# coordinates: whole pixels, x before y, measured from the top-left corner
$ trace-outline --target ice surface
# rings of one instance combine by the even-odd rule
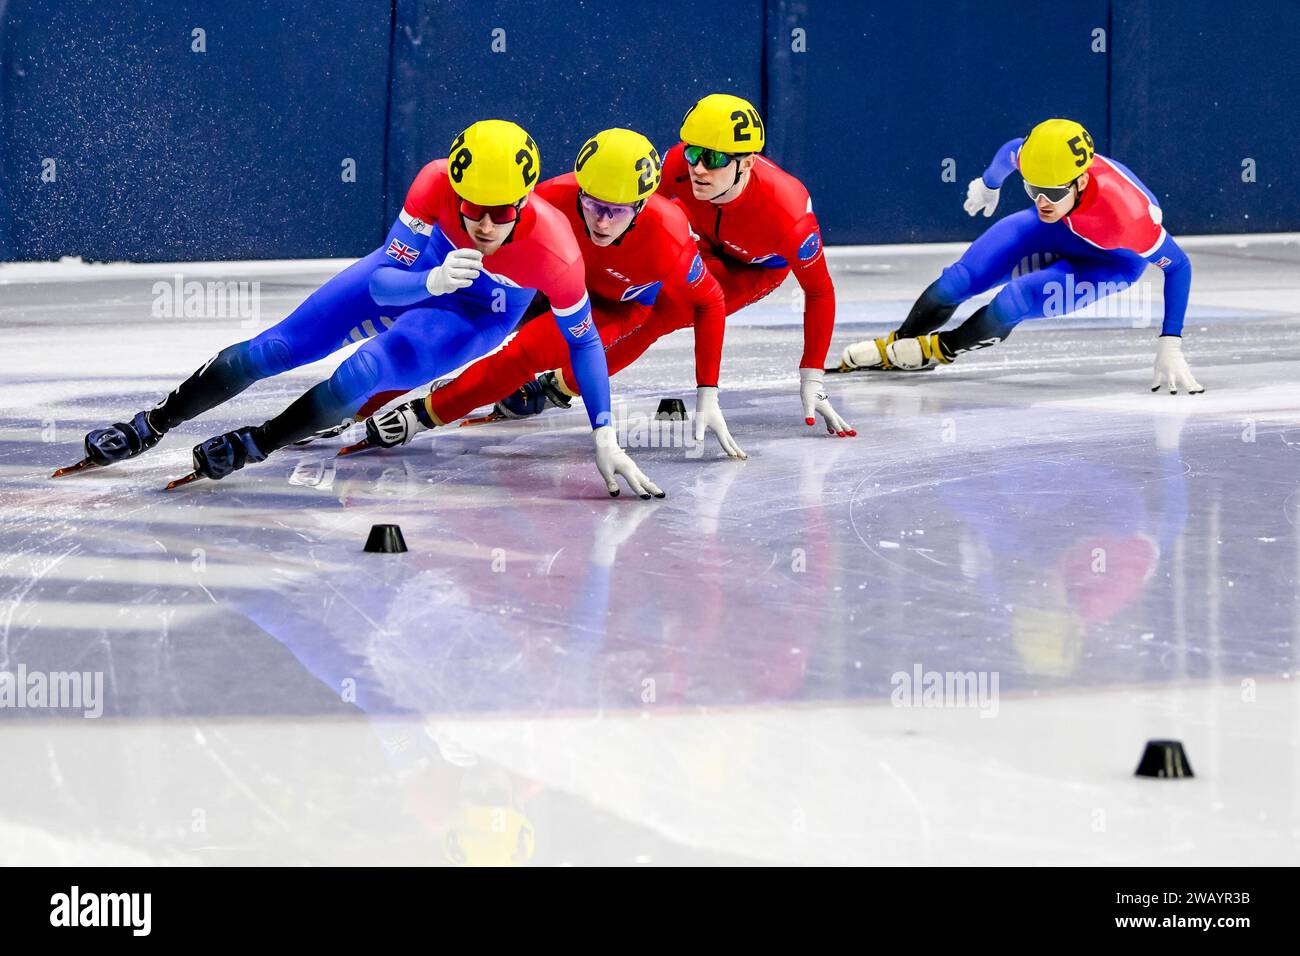
[[[77,458],[83,432],[147,407],[214,352],[284,315],[340,263],[0,267],[0,671],[102,673],[103,717],[84,720],[81,710],[0,707],[0,862],[424,863],[529,859],[534,863],[1300,863],[1300,600],[1300,239],[1266,237],[1191,242],[1195,275],[1184,349],[1206,395],[1149,394],[1160,280],[1152,277],[1153,327],[1101,316],[1026,323],[1004,344],[927,374],[828,376],[830,397],[860,435],[843,441],[802,425],[797,393],[799,298],[788,287],[729,321],[721,403],[749,462],[727,461],[713,444],[684,449],[679,424],[654,431],[662,446],[631,451],[669,496],[662,503],[604,496],[580,408],[524,423],[440,430],[399,451],[335,460],[338,441],[288,450],[225,481],[162,494],[200,438],[268,417],[331,370],[338,358],[261,383],[131,463],[55,482],[48,472]],[[893,327],[956,247],[833,249],[840,315],[833,349]],[[692,399],[692,337],[668,337],[615,381],[625,420],[645,419],[663,396]],[[154,317],[155,282],[257,280],[261,319]],[[899,707],[900,676],[971,672],[989,692],[971,707]],[[1132,777],[1145,740],[1183,739],[1197,778],[1157,782]],[[400,523],[411,551],[389,557],[360,551],[371,523]]]

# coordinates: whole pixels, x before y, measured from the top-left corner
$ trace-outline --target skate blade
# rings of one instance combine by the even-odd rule
[[[823,371],[827,374],[881,373],[892,374],[896,373],[905,374],[911,374],[919,372],[928,372],[936,369],[938,365],[931,365],[916,369],[905,369],[894,366],[883,368],[879,366],[866,366],[855,368],[827,368]]]
[[[58,478],[74,474],[85,470],[103,467],[106,465],[97,463],[88,457],[72,465],[59,468],[52,473],[51,478]]]
[[[342,457],[362,452],[374,447],[368,438],[363,440],[352,445],[346,446],[340,449],[335,457]]]
[[[193,472],[189,474],[171,481],[166,486],[164,490],[169,491],[185,486],[204,477],[204,476],[197,472]]]
[[[506,416],[494,412],[484,416],[464,419],[460,422],[458,427],[468,427],[493,423],[508,420]]]

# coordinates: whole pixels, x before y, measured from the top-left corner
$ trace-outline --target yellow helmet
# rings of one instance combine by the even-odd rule
[[[710,94],[696,103],[685,115],[680,132],[681,139],[689,145],[701,146],[729,153],[759,153],[765,147],[765,128],[757,110],[747,100],[728,94]]]
[[[1087,633],[1086,626],[1078,617],[1067,609],[1038,608],[1018,605],[1012,611],[1012,633],[1013,645],[1020,659],[1021,669],[1026,673],[1037,676],[1067,677],[1073,674],[1079,662]]]
[[[651,142],[641,134],[624,128],[612,128],[598,133],[585,143],[576,158],[574,170],[578,185],[583,192],[606,203],[631,204],[647,198],[658,188],[661,176],[661,160]]]
[[[449,861],[457,866],[492,867],[520,866],[530,861],[535,851],[535,836],[533,826],[526,816],[513,807],[470,804],[459,808],[452,819],[444,840],[444,849]]]
[[[539,178],[540,158],[536,144],[526,131],[513,122],[492,119],[478,121],[459,134],[453,142],[448,155],[448,170],[453,190],[463,199],[478,205],[489,206],[515,204],[531,192]]]
[[[1085,128],[1073,120],[1054,118],[1037,124],[1022,145],[1018,157],[1019,169],[1024,180],[1033,185],[1048,187],[1066,186],[1088,170],[1095,155],[1094,141]]]

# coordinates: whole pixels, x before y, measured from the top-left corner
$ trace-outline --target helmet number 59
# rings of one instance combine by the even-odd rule
[[[1086,166],[1095,148],[1091,136],[1084,132],[1082,137],[1076,136],[1070,139],[1067,144],[1074,155],[1078,157],[1075,165],[1081,168]]]

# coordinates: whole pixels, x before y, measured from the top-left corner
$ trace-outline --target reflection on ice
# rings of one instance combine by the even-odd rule
[[[1200,251],[1195,256],[1204,309],[1194,295],[1186,348],[1208,393],[1195,399],[1147,394],[1152,334],[1092,320],[1021,329],[1000,348],[926,375],[829,376],[836,405],[860,437],[833,441],[799,421],[790,310],[775,300],[742,314],[728,333],[723,405],[747,463],[662,442],[637,454],[669,496],[651,504],[606,498],[591,466],[581,410],[479,428],[439,429],[402,450],[335,459],[340,440],[293,450],[228,480],[164,496],[156,489],[184,469],[190,441],[275,412],[320,369],[265,383],[137,461],[56,483],[47,479],[89,425],[151,400],[233,330],[162,324],[148,315],[150,277],[107,281],[95,323],[58,308],[36,334],[31,317],[74,294],[58,282],[29,287],[1,312],[13,359],[0,374],[0,670],[100,672],[105,719],[0,708],[0,737],[15,769],[0,790],[0,846],[43,860],[531,863],[757,861],[988,862],[1032,859],[1046,848],[1073,862],[1295,859],[1300,778],[1294,681],[1300,632],[1300,453],[1293,269]],[[843,293],[837,346],[880,328],[933,263],[903,256],[887,287],[865,252],[835,273]],[[661,397],[690,395],[690,334],[663,340],[617,382],[631,412],[649,417]],[[975,708],[890,707],[897,673],[997,675],[996,718],[980,719]],[[1199,778],[1178,790],[1131,789],[1128,777],[1146,736],[1184,736]],[[402,525],[408,554],[362,553],[369,526],[382,521]],[[1261,277],[1249,312],[1214,298],[1249,267]],[[147,333],[159,343],[137,370],[117,348]],[[88,380],[89,355],[113,355],[114,372]],[[311,287],[316,278],[286,270],[285,283]]]

